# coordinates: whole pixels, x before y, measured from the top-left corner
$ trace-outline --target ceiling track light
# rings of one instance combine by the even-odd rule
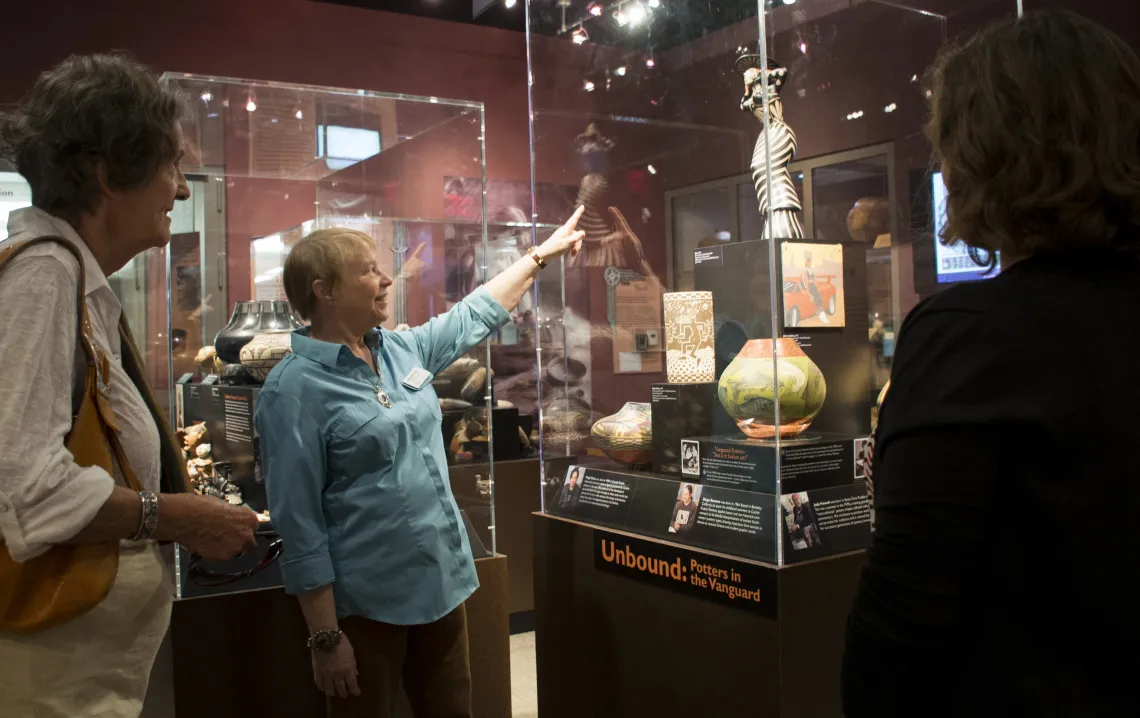
[[[589,40],[589,36],[584,27],[578,26],[571,35],[571,38],[574,44],[579,45],[583,44]]]

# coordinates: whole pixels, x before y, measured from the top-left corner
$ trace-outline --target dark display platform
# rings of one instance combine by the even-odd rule
[[[845,622],[865,558],[861,551],[781,568],[542,514],[534,515],[535,552],[534,557],[539,713],[544,718],[643,718],[647,716],[717,716],[779,718],[840,718],[839,684]],[[633,558],[633,568],[619,564],[618,553]]]

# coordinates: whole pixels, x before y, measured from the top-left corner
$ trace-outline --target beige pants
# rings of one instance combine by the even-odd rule
[[[29,636],[0,634],[0,715],[6,718],[139,718],[153,663],[169,624],[173,587],[171,573],[154,543],[143,545],[123,545],[117,579],[108,597],[91,611],[66,624]]]

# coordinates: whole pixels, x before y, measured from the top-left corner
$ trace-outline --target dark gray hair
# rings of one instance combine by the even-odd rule
[[[100,194],[98,167],[105,164],[107,184],[114,189],[132,189],[150,183],[161,165],[172,160],[177,152],[176,126],[190,112],[185,97],[173,89],[162,85],[148,68],[121,54],[74,55],[40,75],[24,102],[15,111],[0,113],[0,156],[10,161],[31,186],[33,205],[74,223],[80,214],[96,209]]]

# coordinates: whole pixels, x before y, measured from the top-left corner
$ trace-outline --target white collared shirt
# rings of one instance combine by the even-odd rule
[[[77,333],[76,299],[79,267],[67,249],[47,243],[25,250],[0,275],[0,440],[5,448],[0,453],[0,535],[14,559],[25,561],[74,536],[89,523],[110,495],[115,482],[126,485],[117,465],[114,479],[101,467],[78,467],[63,443],[71,425]],[[109,356],[111,367],[110,403],[120,427],[120,438],[133,471],[145,489],[158,491],[160,451],[158,430],[142,398],[122,367],[118,323],[123,308],[89,249],[71,225],[37,208],[26,208],[10,213],[8,224],[9,239],[0,246],[47,235],[59,236],[77,245],[84,259],[86,301],[95,341]]]

